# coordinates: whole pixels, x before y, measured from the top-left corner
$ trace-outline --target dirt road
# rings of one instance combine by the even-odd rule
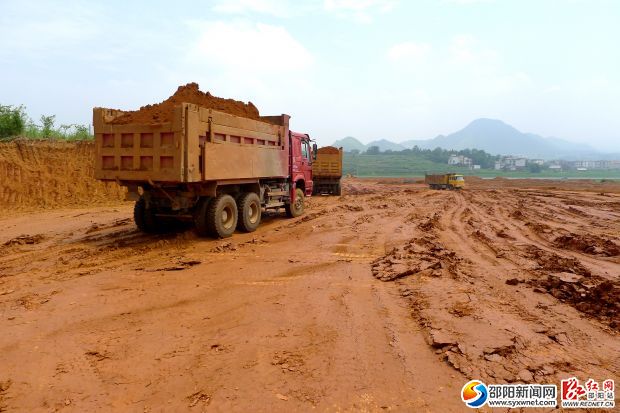
[[[257,232],[217,241],[197,238],[191,230],[162,236],[138,234],[131,220],[131,205],[48,211],[0,218],[0,366],[0,411],[310,411],[466,411],[459,390],[469,378],[479,378],[492,383],[521,381],[559,384],[560,377],[620,378],[619,314],[620,276],[620,187],[611,183],[582,187],[514,184],[507,188],[500,182],[473,182],[464,192],[432,191],[418,184],[348,180],[342,197],[315,197],[309,200],[306,216],[291,220],[270,214]]]

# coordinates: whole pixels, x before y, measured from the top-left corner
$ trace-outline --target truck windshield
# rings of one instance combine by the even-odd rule
[[[308,159],[308,151],[306,142],[301,141],[301,150],[302,156],[307,159]]]
[[[454,179],[458,181],[463,181],[464,179],[464,177],[462,176],[456,176]]]

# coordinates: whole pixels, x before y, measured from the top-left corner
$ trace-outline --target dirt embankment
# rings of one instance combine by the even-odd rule
[[[94,179],[94,142],[69,142],[17,140],[0,143],[0,214],[20,210],[26,210],[110,204],[124,200],[124,190],[114,183],[102,183]]]
[[[182,103],[190,103],[213,109],[234,115],[252,119],[265,121],[267,119],[261,119],[259,112],[255,105],[251,102],[246,103],[232,99],[221,98],[211,95],[210,92],[200,92],[198,83],[190,83],[183,86],[179,86],[176,92],[171,96],[162,102],[154,104],[150,104],[142,107],[136,111],[129,111],[110,122],[114,124],[145,123],[149,124],[170,122],[172,119],[174,107]]]

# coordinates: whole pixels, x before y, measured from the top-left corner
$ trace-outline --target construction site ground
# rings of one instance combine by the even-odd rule
[[[468,410],[460,399],[460,388],[473,377],[489,383],[556,383],[569,376],[599,380],[620,378],[619,312],[620,274],[620,183],[470,179],[463,191],[432,191],[418,181],[346,179],[341,197],[318,196],[307,199],[305,216],[294,219],[270,212],[254,234],[238,233],[226,240],[201,239],[190,229],[163,235],[144,235],[132,223],[132,204],[115,199],[97,206],[23,210],[3,209],[0,223],[0,411],[335,411],[459,412]]]

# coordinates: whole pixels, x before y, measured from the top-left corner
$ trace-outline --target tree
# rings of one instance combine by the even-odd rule
[[[542,169],[540,165],[536,163],[529,163],[528,166],[528,170],[532,173],[537,173],[541,172]]]
[[[54,130],[55,116],[56,115],[52,115],[48,116],[42,115],[40,119],[42,126],[42,130],[41,130],[44,138],[49,138]]]
[[[377,146],[372,146],[368,148],[366,152],[367,155],[376,155],[380,154],[380,148]]]
[[[19,135],[23,132],[26,123],[27,117],[25,113],[25,109],[22,105],[17,107],[0,105],[0,139],[6,138]]]

